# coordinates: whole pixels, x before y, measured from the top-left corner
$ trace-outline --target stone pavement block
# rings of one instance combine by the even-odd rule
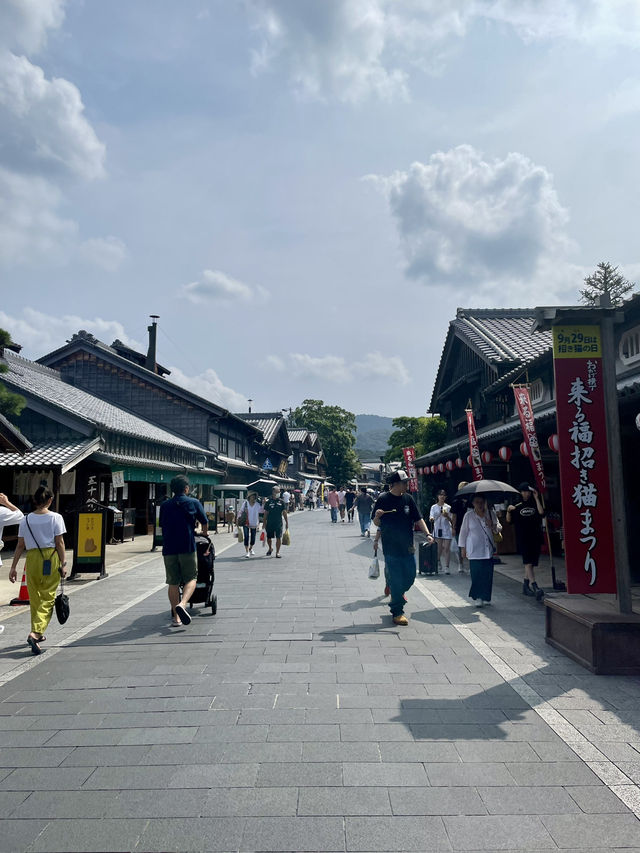
[[[425,763],[425,769],[431,786],[476,786],[480,785],[489,786],[509,786],[514,784],[514,779],[507,769],[506,765],[497,763],[482,764],[478,763]]]
[[[48,732],[49,737],[45,744],[49,747],[76,746],[112,746],[120,743],[124,735],[123,730],[107,729],[68,729],[54,733]]]
[[[307,851],[344,851],[344,838],[343,819],[334,817],[267,817],[263,818],[246,818],[244,832],[240,848],[241,853],[245,851],[296,851],[300,853]]]
[[[147,820],[80,819],[64,819],[52,820],[27,849],[29,853],[67,853],[67,851],[83,851],[83,853],[120,853],[124,850],[133,850],[147,824]]]
[[[29,795],[27,792],[20,792],[0,791],[0,815],[4,818],[10,817],[13,812]]]
[[[577,804],[583,812],[592,814],[625,813],[630,811],[613,792],[603,785],[597,786],[568,786],[565,790]]]
[[[218,749],[217,755],[212,756],[211,760],[220,763],[282,762],[302,761],[302,753],[303,743],[286,741],[280,742],[256,743],[252,742],[246,743],[234,743],[227,745],[212,745]]]
[[[310,762],[379,762],[381,757],[379,744],[372,742],[308,742],[302,744],[302,760]]]
[[[369,725],[365,724],[347,724],[345,725],[340,725],[340,737],[342,741],[365,741],[369,742],[398,741],[413,741],[413,737],[410,731],[404,726],[395,724],[373,724]]]
[[[270,725],[267,737],[267,742],[288,741],[299,741],[303,742],[308,741],[312,742],[319,741],[340,741],[340,727],[337,725],[311,725],[306,724],[302,725]]]
[[[387,789],[380,787],[367,787],[363,786],[351,788],[329,787],[317,787],[301,788],[299,793],[298,810],[298,815],[374,815],[383,814],[390,815],[392,811]]]
[[[21,768],[11,771],[0,783],[0,790],[12,791],[31,791],[44,790],[48,791],[63,790],[78,790],[93,772],[95,768]]]
[[[194,740],[199,729],[195,726],[186,726],[182,727],[169,726],[165,727],[135,728],[129,730],[105,729],[103,733],[109,732],[120,733],[120,738],[117,743],[124,745],[150,745],[162,743],[188,744]]]
[[[257,776],[256,787],[281,787],[296,786],[300,787],[313,786],[342,786],[342,766],[339,762],[333,763],[301,763],[286,762],[282,763],[265,763],[260,765]]]
[[[170,773],[165,766],[130,767],[101,767],[87,780],[84,790],[168,789],[222,787],[252,787],[255,783],[258,764],[228,765],[194,765],[189,767],[175,766]]]
[[[30,767],[56,767],[61,765],[64,760],[72,751],[74,747],[66,747],[50,748],[42,746],[4,747],[0,750],[0,767],[5,768]]]
[[[269,729],[269,725],[253,725],[249,726],[202,726],[198,728],[194,738],[196,743],[207,743],[211,742],[226,743],[238,741],[243,742],[262,742],[266,741]]]
[[[0,853],[16,853],[16,851],[31,850],[31,845],[37,838],[47,825],[47,820],[17,820],[7,819],[2,821],[0,836]]]
[[[298,787],[266,787],[251,789],[247,788],[215,789],[205,792],[203,801],[200,806],[202,816],[243,816],[250,817],[273,816],[295,816],[297,812],[298,794]]]
[[[259,725],[302,725],[305,721],[305,713],[304,709],[293,710],[279,709],[247,709],[241,711],[238,721],[238,725],[242,726]]]
[[[600,780],[585,764],[573,762],[559,762],[553,763],[545,762],[511,763],[505,765],[519,786],[534,786],[597,785]]]
[[[453,743],[442,741],[422,741],[417,743],[391,742],[380,743],[380,749],[381,757],[383,762],[456,762],[460,761],[460,756]]]
[[[349,817],[345,818],[346,830],[346,850],[351,851],[401,851],[429,851],[433,850],[448,851],[452,849],[445,831],[441,817],[395,817]]]
[[[35,731],[29,729],[21,731],[7,730],[0,731],[0,749],[7,747],[34,747],[42,745],[46,743],[56,734],[56,730],[45,730]],[[3,727],[5,721],[3,719]]]
[[[611,848],[623,848],[633,846],[638,846],[640,839],[640,821],[633,814],[609,814],[604,820],[600,815],[582,814],[576,815],[562,815],[546,816],[542,818],[543,823],[557,845],[562,848],[568,847],[607,846]]]
[[[454,851],[481,850],[491,851],[556,849],[556,844],[539,817],[531,816],[470,816],[444,817],[443,821]]]
[[[396,786],[407,785],[412,786],[429,784],[423,765],[415,763],[401,762],[392,762],[374,764],[360,763],[343,763],[343,770],[344,786]]]
[[[467,741],[455,740],[455,746],[463,762],[480,762],[484,763],[493,762],[503,763],[510,762],[539,762],[540,758],[528,743],[491,741]]]
[[[374,722],[370,711],[366,709],[352,709],[340,707],[332,709],[310,709],[305,711],[305,724],[370,724]]]
[[[635,784],[640,784],[640,760],[631,762],[619,761],[616,762],[617,767],[631,779]]]
[[[137,765],[144,762],[145,756],[151,748],[150,746],[82,746],[74,748],[62,764],[63,767],[85,767]]]
[[[469,724],[467,725],[443,724],[424,725],[420,724],[409,724],[408,727],[413,737],[417,740],[444,740],[448,741],[461,740],[479,740],[483,738],[483,731],[481,726]]]
[[[402,786],[388,789],[394,815],[428,815],[432,816],[443,815],[483,815],[487,813],[487,809],[476,791],[473,787],[439,787],[435,788]]]
[[[172,850],[178,853],[185,851],[226,851],[239,849],[245,822],[241,819],[215,817],[200,818],[196,817],[185,820],[177,820],[157,819],[149,821],[138,843],[138,849],[147,853],[167,853]]]
[[[533,741],[528,743],[543,762],[567,761],[580,761],[580,758],[570,747],[563,743],[546,741],[538,742]]]
[[[81,791],[36,791],[32,793],[14,811],[13,815],[17,818],[45,818],[49,819],[68,818],[100,818],[105,816],[109,807],[115,800],[117,796],[115,792],[95,791]]]
[[[575,802],[562,787],[513,787],[503,788],[495,787],[478,787],[478,792],[484,803],[489,814],[500,815],[514,815],[571,814],[579,811]]]

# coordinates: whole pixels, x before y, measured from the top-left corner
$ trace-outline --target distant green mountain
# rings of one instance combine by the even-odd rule
[[[355,451],[360,459],[376,461],[386,452],[389,436],[393,431],[392,418],[368,414],[360,414],[355,417],[357,430]]]

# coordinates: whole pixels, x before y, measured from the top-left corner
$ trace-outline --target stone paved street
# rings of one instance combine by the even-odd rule
[[[514,851],[519,850],[640,851],[640,679],[596,677],[544,644],[543,607],[521,596],[517,583],[498,577],[492,607],[478,612],[467,600],[468,575],[420,579],[408,595],[409,627],[393,626],[381,594],[384,581],[366,577],[372,546],[360,538],[357,525],[330,525],[328,512],[316,511],[292,516],[292,544],[278,561],[261,555],[247,561],[237,543],[220,552],[216,563],[219,609],[216,617],[196,604],[192,625],[171,631],[161,559],[153,556],[137,568],[86,586],[72,595],[72,618],[64,628],[52,622],[45,655],[32,659],[25,644],[28,613],[7,620],[0,655],[0,851]]]

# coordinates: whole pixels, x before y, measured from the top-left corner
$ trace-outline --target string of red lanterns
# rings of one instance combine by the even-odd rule
[[[456,468],[460,469],[467,465],[472,466],[471,456],[467,455],[466,462],[462,457],[458,457],[454,460],[449,460],[431,465],[418,470],[417,472],[426,476],[446,471],[451,472]],[[503,446],[498,449],[497,455],[502,462],[508,462],[512,459],[513,452],[511,448],[507,446]],[[552,434],[547,441],[548,446],[551,451],[558,453],[559,447],[559,438],[557,434]],[[482,462],[487,465],[491,463],[494,457],[492,451],[482,451],[481,456]],[[520,452],[523,456],[528,457],[528,449],[526,443],[522,442],[519,447]]]

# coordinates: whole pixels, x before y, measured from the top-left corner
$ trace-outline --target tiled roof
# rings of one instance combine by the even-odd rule
[[[0,467],[10,466],[47,468],[60,467],[63,473],[96,450],[100,445],[100,438],[94,437],[77,441],[56,441],[42,442],[34,444],[32,450],[25,454],[14,453],[0,454]]]
[[[31,443],[4,415],[0,414],[0,452],[17,453],[23,453],[31,449]]]
[[[260,470],[257,466],[249,464],[244,461],[240,459],[233,458],[218,454],[218,461],[225,463],[230,467],[246,469],[256,471],[254,472],[259,472]]]
[[[308,434],[308,430],[304,429],[288,429],[287,431],[290,442],[303,442]]]
[[[260,429],[263,434],[265,444],[272,444],[284,419],[281,413],[239,413],[235,415],[244,421]]]
[[[528,360],[551,348],[552,344],[551,332],[533,332],[532,328],[535,318],[534,309],[458,309],[456,319],[451,323],[456,330],[471,341],[487,360],[494,362],[516,363]]]
[[[19,392],[39,399],[54,407],[58,408],[99,428],[104,428],[110,431],[189,450],[210,453],[207,449],[186,440],[116,406],[65,382],[58,372],[5,350],[4,359],[9,369],[3,376],[3,382]]]

